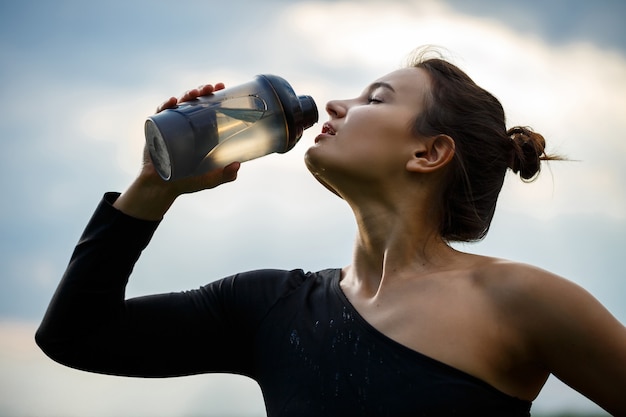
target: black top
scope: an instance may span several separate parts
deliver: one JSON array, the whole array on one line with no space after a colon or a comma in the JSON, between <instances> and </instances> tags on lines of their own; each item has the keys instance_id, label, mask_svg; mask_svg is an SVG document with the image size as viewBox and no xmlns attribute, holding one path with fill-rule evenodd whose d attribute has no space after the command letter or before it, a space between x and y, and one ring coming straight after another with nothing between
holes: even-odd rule
<instances>
[{"instance_id":1,"label":"black top","mask_svg":"<svg viewBox=\"0 0 626 417\"><path fill-rule=\"evenodd\" d=\"M53 360L79 369L110 374L151 377L160 377L215 372L238 373L255 379L261 387L269 416L489 416L529 416L531 403L506 395L481 380L410 349L390 339L369 325L352 306L340 289L340 269L331 269L309 274L302 271L260 270L231 276L192 291L125 299L125 285L135 263L159 223L143 221L124 215L110 205L118 194L107 194L94 214L78 244L36 336L38 344Z\"/></svg>"}]
</instances>

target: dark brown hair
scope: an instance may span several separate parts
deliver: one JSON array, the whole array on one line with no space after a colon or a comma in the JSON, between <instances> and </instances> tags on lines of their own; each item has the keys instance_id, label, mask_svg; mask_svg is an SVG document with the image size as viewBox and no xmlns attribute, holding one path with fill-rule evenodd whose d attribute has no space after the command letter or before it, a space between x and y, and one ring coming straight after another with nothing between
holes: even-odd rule
<instances>
[{"instance_id":1,"label":"dark brown hair","mask_svg":"<svg viewBox=\"0 0 626 417\"><path fill-rule=\"evenodd\" d=\"M561 158L545 155L545 138L527 127L519 126L506 130L505 115L501 104L494 96L479 86L459 68L440 57L426 59L423 53L413 57L410 65L425 70L430 79L430 88L425 98L425 110L418 115L413 126L414 134L432 136L443 134L450 136L455 141L455 155L449 166L441 198L442 217L440 227L440 235L448 241L480 241L486 235L495 211L497 199L508 167L525 181L533 181L540 172L541 160Z\"/></svg>"}]
</instances>

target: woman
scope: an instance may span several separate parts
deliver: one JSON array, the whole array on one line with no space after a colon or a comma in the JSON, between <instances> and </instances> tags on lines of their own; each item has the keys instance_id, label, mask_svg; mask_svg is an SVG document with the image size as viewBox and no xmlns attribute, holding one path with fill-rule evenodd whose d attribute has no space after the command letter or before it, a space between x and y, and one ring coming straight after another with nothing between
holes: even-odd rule
<instances>
[{"instance_id":1,"label":"woman","mask_svg":"<svg viewBox=\"0 0 626 417\"><path fill-rule=\"evenodd\" d=\"M255 379L261 386L269 416L319 415L400 416L497 415L526 416L550 372L615 415L626 415L626 332L623 326L589 294L571 282L531 266L459 252L449 242L480 240L489 228L505 173L509 168L528 181L539 173L541 159L546 159L544 138L525 127L506 130L501 104L456 67L439 58L416 59L412 65L381 77L355 99L331 101L327 106L329 118L305 156L306 165L319 182L346 201L353 210L358 228L352 263L347 267L316 272L266 270L243 273L210 283L199 290L124 300L124 288L134 264L167 210L179 195L213 187L236 179L238 162L197 177L166 183L160 179L146 155L140 175L122 195L107 193L84 232L36 336L40 346L52 358L71 367L110 374L158 377L214 372L240 373ZM222 84L203 86L164 103L158 111L222 88Z\"/></svg>"}]
</instances>

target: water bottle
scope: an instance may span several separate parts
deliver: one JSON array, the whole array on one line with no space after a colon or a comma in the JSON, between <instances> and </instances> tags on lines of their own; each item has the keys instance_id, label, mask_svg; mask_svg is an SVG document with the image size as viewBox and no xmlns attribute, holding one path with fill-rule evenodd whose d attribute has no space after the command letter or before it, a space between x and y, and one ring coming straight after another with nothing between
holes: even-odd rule
<instances>
[{"instance_id":1,"label":"water bottle","mask_svg":"<svg viewBox=\"0 0 626 417\"><path fill-rule=\"evenodd\" d=\"M304 130L310 127L318 121L318 111L314 100L309 96L297 96L290 85L283 78L273 75L257 75L253 81L181 103L174 108L165 110L148 118L145 123L145 136L152 162L160 176L167 181L203 173L236 161L243 162L272 153L284 153L292 149L302 136Z\"/></svg>"}]
</instances>

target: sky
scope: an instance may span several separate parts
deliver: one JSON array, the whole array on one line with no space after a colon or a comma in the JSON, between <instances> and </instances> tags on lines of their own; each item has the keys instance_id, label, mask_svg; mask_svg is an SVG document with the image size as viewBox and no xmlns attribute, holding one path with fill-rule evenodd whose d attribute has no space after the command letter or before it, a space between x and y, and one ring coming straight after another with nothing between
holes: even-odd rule
<instances>
[{"instance_id":1,"label":"sky","mask_svg":"<svg viewBox=\"0 0 626 417\"><path fill-rule=\"evenodd\" d=\"M312 95L321 110L320 122L326 120L323 107L329 99L354 97L373 80L402 66L409 53L419 45L432 44L446 48L451 58L479 84L498 97L506 110L508 126L529 125L546 137L549 150L569 157L569 162L552 162L535 183L527 184L508 176L489 236L479 244L457 245L464 250L533 264L577 282L601 301L622 323L626 323L624 256L626 247L626 91L626 3L619 0L537 0L518 2L512 0L228 1L106 0L0 2L0 166L3 195L0 205L0 416L27 416L261 416L265 414L259 389L253 382L236 376L220 375L154 380L109 377L73 371L49 361L33 343L33 334L87 220L105 191L123 191L137 174L143 147L143 123L161 101L204 83L242 84L258 74L277 74L289 81L298 94ZM355 230L351 214L345 204L316 183L304 167L302 156L321 128L321 123L310 128L292 151L243 164L237 182L195 195L179 198L137 265L127 291L128 296L194 288L234 272L268 267L313 270L348 264ZM552 377L532 408L536 412L595 411L599 408Z\"/></svg>"}]
</instances>

